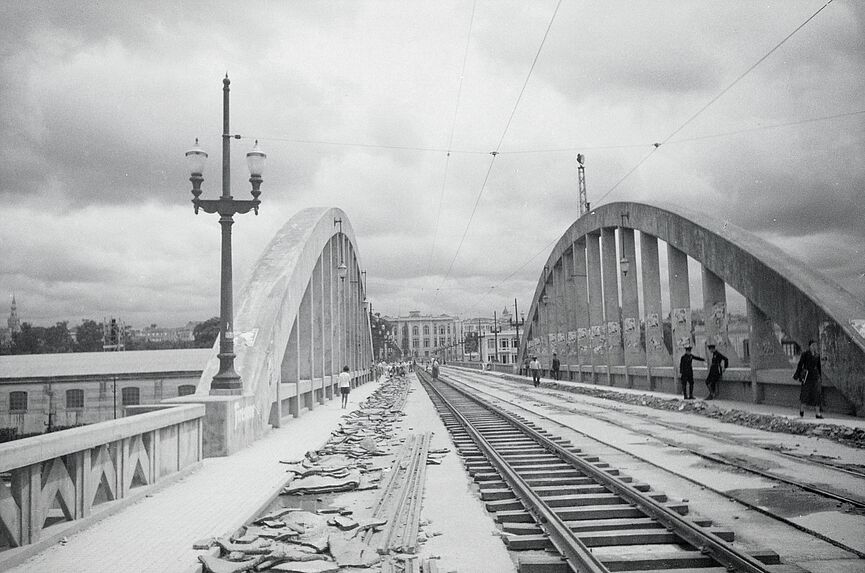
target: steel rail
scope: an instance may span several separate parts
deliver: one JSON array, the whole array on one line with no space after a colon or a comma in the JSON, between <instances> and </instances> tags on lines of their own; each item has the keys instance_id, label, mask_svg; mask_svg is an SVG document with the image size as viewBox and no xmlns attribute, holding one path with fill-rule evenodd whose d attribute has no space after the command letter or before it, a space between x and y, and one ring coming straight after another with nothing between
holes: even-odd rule
<instances>
[{"instance_id":1,"label":"steel rail","mask_svg":"<svg viewBox=\"0 0 865 573\"><path fill-rule=\"evenodd\" d=\"M609 569L596 557L592 553L567 525L543 500L522 477L513 470L510 465L456 407L432 384L429 375L424 372L418 372L423 380L438 396L513 491L516 496L528 511L533 514L538 524L547 535L551 542L575 572L582 573L609 573Z\"/></svg>"},{"instance_id":2,"label":"steel rail","mask_svg":"<svg viewBox=\"0 0 865 573\"><path fill-rule=\"evenodd\" d=\"M721 456L702 452L691 446L685 445L656 434L651 434L654 438L668 445L687 451L692 454L719 464L730 466L763 477L797 487L815 494L848 504L858 508L865 508L865 499L854 498L843 494L830 491L816 485L779 475L733 460L729 460ZM626 415L654 424L675 430L683 431L732 444L738 444L733 440L688 426L668 422L628 411ZM789 454L782 451L770 450L774 454L788 457L801 464L822 467L849 474L861 478L865 478L865 474L853 471L822 462L807 459L802 457ZM483 378L473 373L460 373L476 380L483 380ZM618 413L622 412L601 406L596 407ZM606 420L619 425L623 424L619 421Z\"/></svg>"},{"instance_id":3,"label":"steel rail","mask_svg":"<svg viewBox=\"0 0 865 573\"><path fill-rule=\"evenodd\" d=\"M516 406L529 412L534 416L547 420L566 429L580 434L599 443L646 463L663 470L682 479L698 485L716 494L741 504L748 508L780 522L784 524L856 555L860 558L865 559L865 552L849 546L828 536L774 513L767 509L749 501L732 495L725 491L708 486L691 477L665 467L645 457L636 454L623 448L571 427L549 416L542 414L524 406ZM476 392L486 394L494 399L507 402L507 400L489 392L476 388L472 388ZM612 420L602 417L598 419L617 424ZM731 468L740 466L726 462ZM460 374L465 375L467 371L460 371ZM668 442L660 440L669 445L673 445ZM579 411L569 409L573 413Z\"/></svg>"},{"instance_id":4,"label":"steel rail","mask_svg":"<svg viewBox=\"0 0 865 573\"><path fill-rule=\"evenodd\" d=\"M769 573L768 569L756 559L747 554L737 551L716 535L699 527L658 503L632 486L601 470L590 464L514 417L507 411L473 396L471 392L456 386L440 377L440 381L450 386L475 402L505 418L511 423L554 454L578 468L588 476L610 489L614 493L634 505L700 551L711 556L728 569L752 573Z\"/></svg>"}]
</instances>

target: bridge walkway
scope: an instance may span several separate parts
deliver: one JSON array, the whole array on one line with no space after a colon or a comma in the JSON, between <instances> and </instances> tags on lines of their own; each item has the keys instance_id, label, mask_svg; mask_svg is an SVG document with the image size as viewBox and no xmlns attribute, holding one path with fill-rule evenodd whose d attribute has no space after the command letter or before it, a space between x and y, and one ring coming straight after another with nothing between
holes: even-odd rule
<instances>
[{"instance_id":1,"label":"bridge walkway","mask_svg":"<svg viewBox=\"0 0 865 573\"><path fill-rule=\"evenodd\" d=\"M805 406L805 418L799 418L798 406L786 406L774 404L747 402L717 398L705 404L710 404L722 410L736 410L749 413L784 417L797 420L804 423L818 425L823 423L856 429L865 430L865 418L833 412L823 412L824 419L816 419L813 406ZM554 383L566 390L572 388L577 391L583 389L591 392L606 391L637 396L649 396L662 400L676 400L678 396L670 393L636 388L628 388L564 380L556 381L544 375L541 380L542 384ZM525 383L531 386L531 377L492 371L484 371L488 375ZM707 392L704 380L696 379L694 391L696 397L704 396ZM700 399L687 401L691 404L699 403ZM789 372L785 369L782 374L789 377ZM467 370L480 372L479 369L470 368ZM450 366L460 368L460 366Z\"/></svg>"},{"instance_id":2,"label":"bridge walkway","mask_svg":"<svg viewBox=\"0 0 865 573\"><path fill-rule=\"evenodd\" d=\"M286 471L278 460L299 458L307 451L318 447L325 442L343 414L355 407L376 389L377 384L364 384L351 391L349 409L341 409L339 399L330 400L278 429L271 430L266 436L232 456L205 459L200 467L179 481L69 537L67 542L55 545L13 568L9 572L55 571L67 573L136 571L157 573L193 571L198 562L196 557L204 552L191 549L197 540L224 535L238 528L266 505L286 478Z\"/></svg>"}]
</instances>

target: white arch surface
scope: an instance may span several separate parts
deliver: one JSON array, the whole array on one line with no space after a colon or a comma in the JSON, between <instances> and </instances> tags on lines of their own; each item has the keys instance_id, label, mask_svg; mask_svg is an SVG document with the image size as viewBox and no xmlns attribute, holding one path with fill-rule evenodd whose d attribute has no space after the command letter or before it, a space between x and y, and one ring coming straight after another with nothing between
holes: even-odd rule
<instances>
[{"instance_id":1,"label":"white arch surface","mask_svg":"<svg viewBox=\"0 0 865 573\"><path fill-rule=\"evenodd\" d=\"M256 263L250 277L235 299L234 336L235 368L242 380L244 395L255 395L255 410L259 432L267 426L272 402L276 399L276 390L280 375L280 369L294 322L317 262L329 241L341 231L333 222L337 219L342 219L341 230L353 247L355 258L361 267L355 234L347 214L339 208L327 207L311 207L298 212L279 230ZM218 339L200 379L196 395L208 395L212 378L219 370Z\"/></svg>"}]
</instances>

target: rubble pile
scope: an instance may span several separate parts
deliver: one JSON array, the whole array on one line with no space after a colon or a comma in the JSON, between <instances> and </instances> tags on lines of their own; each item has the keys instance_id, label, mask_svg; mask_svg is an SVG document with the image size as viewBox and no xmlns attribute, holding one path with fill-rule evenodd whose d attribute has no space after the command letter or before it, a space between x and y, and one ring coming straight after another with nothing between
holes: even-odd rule
<instances>
[{"instance_id":1,"label":"rubble pile","mask_svg":"<svg viewBox=\"0 0 865 573\"><path fill-rule=\"evenodd\" d=\"M375 466L371 458L389 454L400 441L394 439L394 425L405 415L402 411L410 386L406 377L393 377L385 380L377 390L362 403L358 409L345 416L324 446L315 451L309 451L302 460L282 461L293 476L281 492L290 495L313 495L376 488L384 468Z\"/></svg>"},{"instance_id":2,"label":"rubble pile","mask_svg":"<svg viewBox=\"0 0 865 573\"><path fill-rule=\"evenodd\" d=\"M294 573L334 573L345 567L354 570L374 567L378 570L397 572L419 565L416 555L395 554L380 540L400 537L402 531L416 543L423 475L421 466L440 463L448 449L428 450L430 436L410 436L408 440L393 437L411 384L404 376L388 379L357 409L344 417L325 445L317 450L307 452L301 460L282 461L291 476L281 494L295 496L282 503L289 505L305 496L380 488L381 492L368 516L358 516L345 507L325 507L312 511L298 507L285 507L270 512L226 538L210 539L195 544L195 549L210 549L210 554L198 556L206 573L236 573L244 571L276 571ZM381 458L394 453L395 458L392 464ZM408 461L413 451L418 461L412 466ZM420 534L421 543L428 537L424 532ZM315 507L319 506L323 499L315 498ZM425 563L429 570L434 570L434 564Z\"/></svg>"},{"instance_id":3,"label":"rubble pile","mask_svg":"<svg viewBox=\"0 0 865 573\"><path fill-rule=\"evenodd\" d=\"M814 424L783 416L750 412L729 408L722 408L701 400L693 401L684 401L678 398L662 398L650 395L636 394L561 384L544 380L544 384L555 389L625 403L672 411L682 411L702 415L723 421L757 429L774 432L822 437L856 448L865 448L865 429L850 427L827 423Z\"/></svg>"}]
</instances>

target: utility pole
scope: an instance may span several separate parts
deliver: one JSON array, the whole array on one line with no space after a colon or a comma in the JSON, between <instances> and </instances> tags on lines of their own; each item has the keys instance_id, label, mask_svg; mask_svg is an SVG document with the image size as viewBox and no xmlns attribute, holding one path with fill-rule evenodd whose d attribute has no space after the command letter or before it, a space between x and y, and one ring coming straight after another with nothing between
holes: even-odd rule
<instances>
[{"instance_id":1,"label":"utility pole","mask_svg":"<svg viewBox=\"0 0 865 573\"><path fill-rule=\"evenodd\" d=\"M491 331L494 333L495 355L496 363L499 364L499 350L497 334L502 330L498 327L497 316L497 311L494 311L494 325Z\"/></svg>"},{"instance_id":2,"label":"utility pole","mask_svg":"<svg viewBox=\"0 0 865 573\"><path fill-rule=\"evenodd\" d=\"M588 212L590 207L587 201L587 197L585 177L585 166L584 168L585 156L582 154L577 154L576 158L578 166L579 203L579 213L581 217Z\"/></svg>"}]
</instances>

